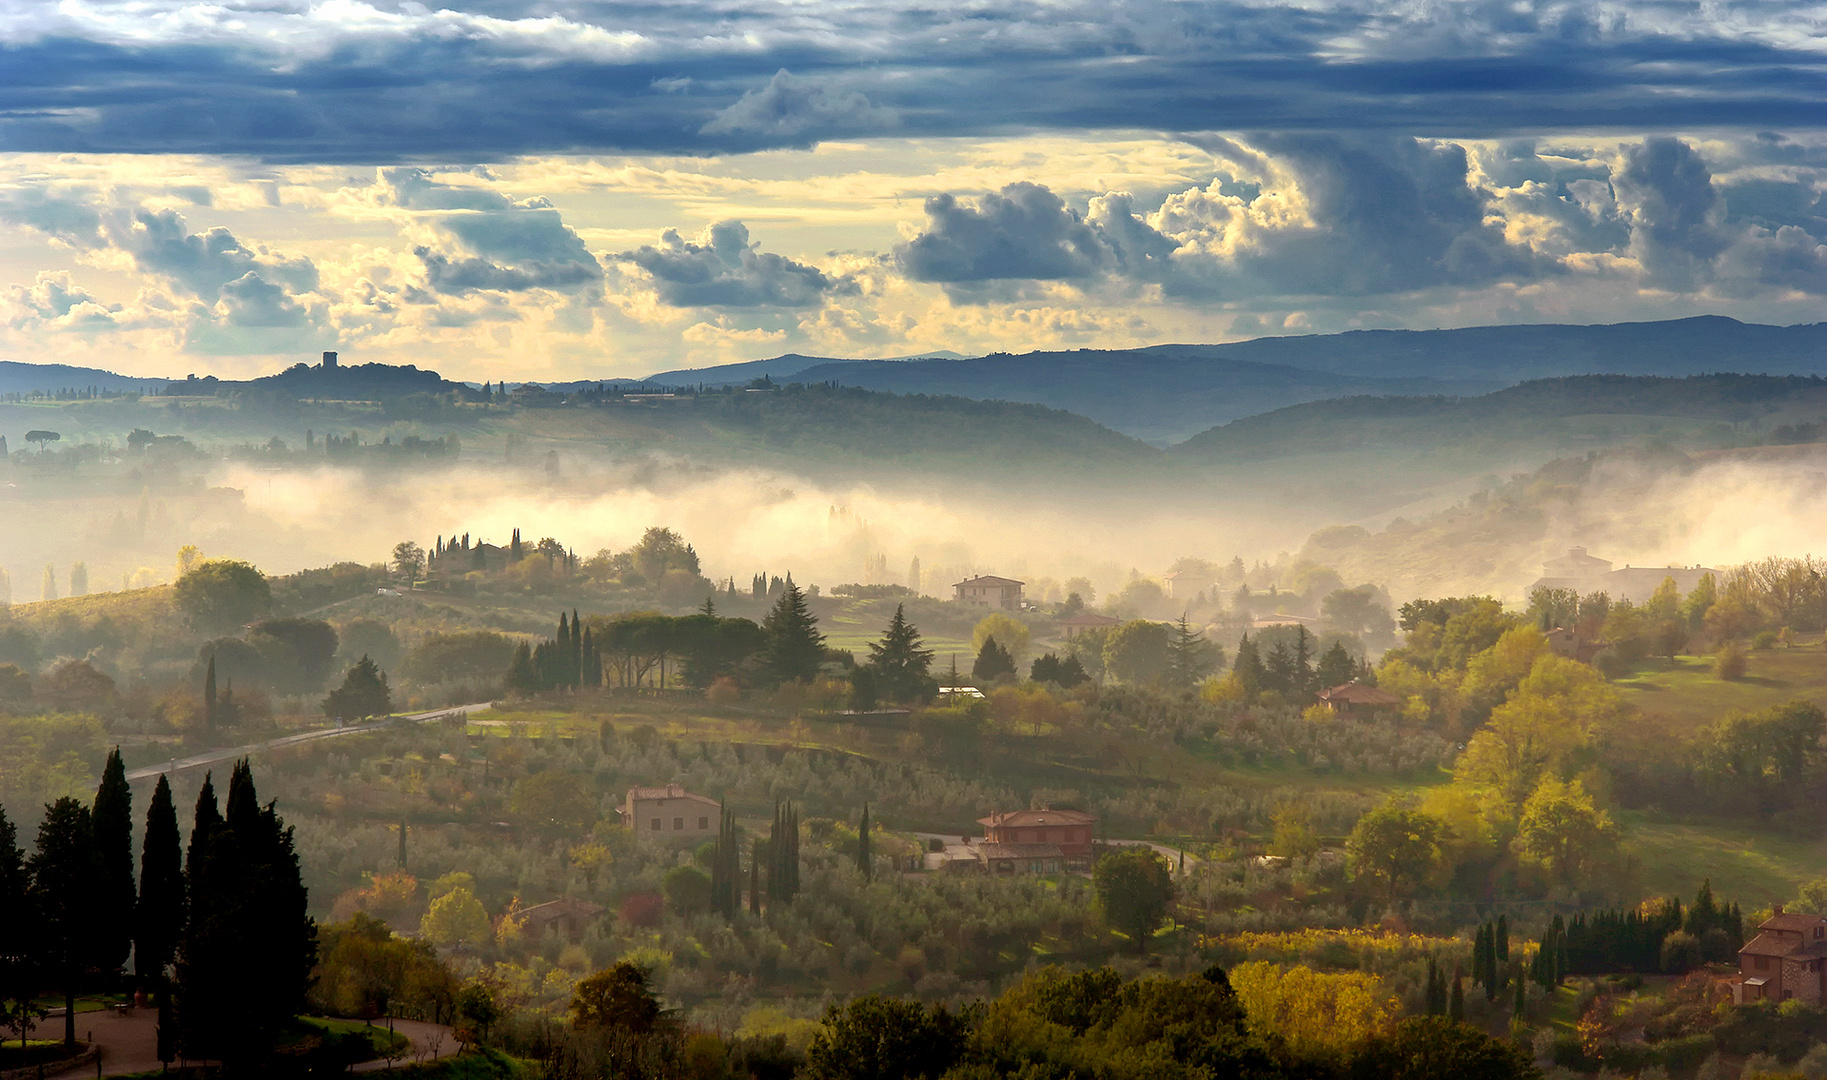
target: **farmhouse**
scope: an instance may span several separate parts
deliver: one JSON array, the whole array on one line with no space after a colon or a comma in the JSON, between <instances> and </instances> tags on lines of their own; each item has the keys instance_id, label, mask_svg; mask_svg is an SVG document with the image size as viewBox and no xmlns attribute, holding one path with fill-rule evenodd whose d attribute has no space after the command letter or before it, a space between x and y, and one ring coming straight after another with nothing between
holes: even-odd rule
<instances>
[{"instance_id":1,"label":"farmhouse","mask_svg":"<svg viewBox=\"0 0 1827 1080\"><path fill-rule=\"evenodd\" d=\"M1758 926L1759 933L1739 951L1739 979L1734 985L1734 999L1741 1004L1760 1000L1779 1001L1794 999L1819 1005L1827 996L1823 991L1827 981L1827 918L1815 915L1785 913L1779 904L1771 916Z\"/></svg>"},{"instance_id":2,"label":"farmhouse","mask_svg":"<svg viewBox=\"0 0 1827 1080\"><path fill-rule=\"evenodd\" d=\"M1000 609L1017 610L1021 607L1023 582L995 576L984 575L971 578L954 584L955 599L961 602Z\"/></svg>"},{"instance_id":3,"label":"farmhouse","mask_svg":"<svg viewBox=\"0 0 1827 1080\"><path fill-rule=\"evenodd\" d=\"M1367 715L1380 710L1399 707L1403 702L1398 696L1382 689L1354 682L1319 691L1317 695L1319 702L1335 713L1342 715Z\"/></svg>"},{"instance_id":4,"label":"farmhouse","mask_svg":"<svg viewBox=\"0 0 1827 1080\"><path fill-rule=\"evenodd\" d=\"M1543 576L1529 586L1528 593L1543 588L1572 590L1581 594L1605 592L1615 599L1627 599L1636 604L1648 601L1665 580L1672 579L1683 594L1691 592L1706 574L1719 574L1716 570L1701 566L1625 567L1617 570L1611 561L1590 555L1585 547L1576 546L1568 549L1566 555L1547 560L1543 565Z\"/></svg>"},{"instance_id":5,"label":"farmhouse","mask_svg":"<svg viewBox=\"0 0 1827 1080\"><path fill-rule=\"evenodd\" d=\"M526 934L535 939L542 939L548 931L555 931L566 939L577 939L588 926L600 919L605 910L602 906L576 898L564 898L523 909L519 914Z\"/></svg>"},{"instance_id":6,"label":"farmhouse","mask_svg":"<svg viewBox=\"0 0 1827 1080\"><path fill-rule=\"evenodd\" d=\"M1055 873L1088 869L1092 848L1092 835L1097 820L1094 815L1078 811L1042 809L995 813L978 821L985 827L984 839L974 846L975 857L989 873Z\"/></svg>"},{"instance_id":7,"label":"farmhouse","mask_svg":"<svg viewBox=\"0 0 1827 1080\"><path fill-rule=\"evenodd\" d=\"M1079 634L1092 630L1113 627L1120 624L1120 620L1111 617L1088 612L1083 612L1077 615L1059 621L1059 625L1063 630L1067 640L1071 640Z\"/></svg>"},{"instance_id":8,"label":"farmhouse","mask_svg":"<svg viewBox=\"0 0 1827 1080\"><path fill-rule=\"evenodd\" d=\"M635 832L638 839L671 841L677 839L695 839L717 836L720 827L721 803L707 797L689 793L680 785L673 784L663 787L636 787L629 790L621 812L624 824Z\"/></svg>"}]
</instances>

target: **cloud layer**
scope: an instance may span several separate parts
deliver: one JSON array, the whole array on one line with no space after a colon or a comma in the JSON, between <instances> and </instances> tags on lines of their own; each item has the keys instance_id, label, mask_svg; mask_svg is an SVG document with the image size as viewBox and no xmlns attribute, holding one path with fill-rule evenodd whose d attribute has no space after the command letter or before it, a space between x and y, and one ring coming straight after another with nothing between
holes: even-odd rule
<instances>
[{"instance_id":1,"label":"cloud layer","mask_svg":"<svg viewBox=\"0 0 1827 1080\"><path fill-rule=\"evenodd\" d=\"M589 0L470 0L448 7L341 0L269 3L264 0L73 0L0 12L0 145L22 151L235 153L287 161L499 160L516 154L577 151L722 152L883 135L948 136L1121 129L1322 131L1374 129L1479 138L1575 129L1819 128L1827 92L1827 25L1808 3L1664 4L1649 0L1468 0L1400 5L1359 0L1253 3L1246 0L1062 0L1042 6L999 0L761 6L694 0L616 6Z\"/></svg>"}]
</instances>

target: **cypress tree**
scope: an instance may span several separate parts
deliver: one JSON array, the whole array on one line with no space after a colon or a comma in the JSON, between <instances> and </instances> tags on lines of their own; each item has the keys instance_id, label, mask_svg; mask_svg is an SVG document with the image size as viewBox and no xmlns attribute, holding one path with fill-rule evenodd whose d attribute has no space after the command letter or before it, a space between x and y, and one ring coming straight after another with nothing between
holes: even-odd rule
<instances>
[{"instance_id":1,"label":"cypress tree","mask_svg":"<svg viewBox=\"0 0 1827 1080\"><path fill-rule=\"evenodd\" d=\"M206 670L203 699L205 732L213 733L217 726L217 705L218 707L216 664L215 657L212 652Z\"/></svg>"},{"instance_id":2,"label":"cypress tree","mask_svg":"<svg viewBox=\"0 0 1827 1080\"><path fill-rule=\"evenodd\" d=\"M97 866L94 858L91 811L77 800L66 796L48 806L38 831L36 848L29 864L33 902L38 921L34 931L36 950L51 984L63 991L65 1002L64 1044L67 1050L75 1048L75 1001L82 975L95 957L94 932Z\"/></svg>"},{"instance_id":3,"label":"cypress tree","mask_svg":"<svg viewBox=\"0 0 1827 1080\"><path fill-rule=\"evenodd\" d=\"M762 909L761 898L761 867L763 860L764 842L756 837L751 843L749 881L749 909L751 914L759 915Z\"/></svg>"},{"instance_id":4,"label":"cypress tree","mask_svg":"<svg viewBox=\"0 0 1827 1080\"><path fill-rule=\"evenodd\" d=\"M398 826L398 845L396 860L398 867L403 870L407 867L408 857L408 822L403 814Z\"/></svg>"},{"instance_id":5,"label":"cypress tree","mask_svg":"<svg viewBox=\"0 0 1827 1080\"><path fill-rule=\"evenodd\" d=\"M1496 952L1498 960L1506 964L1510 961L1509 932L1507 913L1499 915L1496 925Z\"/></svg>"},{"instance_id":6,"label":"cypress tree","mask_svg":"<svg viewBox=\"0 0 1827 1080\"><path fill-rule=\"evenodd\" d=\"M1452 984L1448 1009L1448 1015L1454 1022L1462 1022L1465 1018L1465 1004L1463 984L1463 978L1461 972L1456 968Z\"/></svg>"},{"instance_id":7,"label":"cypress tree","mask_svg":"<svg viewBox=\"0 0 1827 1080\"><path fill-rule=\"evenodd\" d=\"M134 955L136 972L144 983L162 992L166 987L166 969L174 955L183 922L185 904L181 837L171 790L167 777L160 775L148 808L141 849L139 893L134 922Z\"/></svg>"},{"instance_id":8,"label":"cypress tree","mask_svg":"<svg viewBox=\"0 0 1827 1080\"><path fill-rule=\"evenodd\" d=\"M117 971L125 966L132 948L132 916L136 900L133 858L132 794L127 782L121 752L117 746L108 756L91 811L97 891L94 902L99 921L92 931L94 952L90 960L105 973Z\"/></svg>"},{"instance_id":9,"label":"cypress tree","mask_svg":"<svg viewBox=\"0 0 1827 1080\"><path fill-rule=\"evenodd\" d=\"M195 875L195 868L207 846L209 836L221 825L222 820L213 786L213 774L206 772L205 779L199 791L195 805L193 825L185 855L185 873L187 881Z\"/></svg>"},{"instance_id":10,"label":"cypress tree","mask_svg":"<svg viewBox=\"0 0 1827 1080\"><path fill-rule=\"evenodd\" d=\"M866 881L873 878L873 860L872 843L870 835L871 827L868 803L865 802L859 826L856 856L857 867Z\"/></svg>"},{"instance_id":11,"label":"cypress tree","mask_svg":"<svg viewBox=\"0 0 1827 1080\"><path fill-rule=\"evenodd\" d=\"M1527 1000L1527 988L1528 980L1523 977L1520 969L1514 972L1515 982L1514 1016L1518 1020L1526 1020Z\"/></svg>"},{"instance_id":12,"label":"cypress tree","mask_svg":"<svg viewBox=\"0 0 1827 1080\"><path fill-rule=\"evenodd\" d=\"M36 987L31 968L32 953L36 944L37 919L33 909L30 879L24 854L18 843L17 830L0 806L0 1017L29 1017L37 1014L32 1005ZM26 1030L20 1029L22 1057L24 1055Z\"/></svg>"},{"instance_id":13,"label":"cypress tree","mask_svg":"<svg viewBox=\"0 0 1827 1080\"><path fill-rule=\"evenodd\" d=\"M734 815L724 806L720 811L719 833L712 861L711 888L711 909L727 918L733 918L740 904L740 853Z\"/></svg>"},{"instance_id":14,"label":"cypress tree","mask_svg":"<svg viewBox=\"0 0 1827 1080\"><path fill-rule=\"evenodd\" d=\"M568 685L573 689L580 687L584 670L584 657L583 648L585 631L581 630L581 620L577 611L573 608L569 648Z\"/></svg>"},{"instance_id":15,"label":"cypress tree","mask_svg":"<svg viewBox=\"0 0 1827 1080\"><path fill-rule=\"evenodd\" d=\"M1446 1007L1444 981L1440 971L1437 957L1429 956L1426 986L1424 994L1424 1013L1429 1016L1444 1015Z\"/></svg>"}]
</instances>

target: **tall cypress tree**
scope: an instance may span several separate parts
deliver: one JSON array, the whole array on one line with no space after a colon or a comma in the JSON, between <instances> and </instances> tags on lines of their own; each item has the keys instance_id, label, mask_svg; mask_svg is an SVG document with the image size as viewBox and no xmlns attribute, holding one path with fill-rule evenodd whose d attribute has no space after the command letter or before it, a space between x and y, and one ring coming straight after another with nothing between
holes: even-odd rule
<instances>
[{"instance_id":1,"label":"tall cypress tree","mask_svg":"<svg viewBox=\"0 0 1827 1080\"><path fill-rule=\"evenodd\" d=\"M1510 960L1509 933L1509 927L1506 913L1500 913L1496 923L1496 949L1497 959L1504 964L1508 964Z\"/></svg>"},{"instance_id":2,"label":"tall cypress tree","mask_svg":"<svg viewBox=\"0 0 1827 1080\"><path fill-rule=\"evenodd\" d=\"M218 706L216 664L215 656L212 652L207 665L203 692L204 726L206 732L213 733L217 726L217 710Z\"/></svg>"},{"instance_id":3,"label":"tall cypress tree","mask_svg":"<svg viewBox=\"0 0 1827 1080\"><path fill-rule=\"evenodd\" d=\"M761 868L764 858L765 843L759 838L754 838L751 844L749 878L749 912L757 916L762 912L761 889Z\"/></svg>"},{"instance_id":4,"label":"tall cypress tree","mask_svg":"<svg viewBox=\"0 0 1827 1080\"><path fill-rule=\"evenodd\" d=\"M819 666L823 658L824 636L817 628L817 619L810 611L803 594L789 577L778 600L763 622L765 640L762 659L764 671L776 683L796 681L810 683L817 677Z\"/></svg>"},{"instance_id":5,"label":"tall cypress tree","mask_svg":"<svg viewBox=\"0 0 1827 1080\"><path fill-rule=\"evenodd\" d=\"M136 972L145 984L162 989L166 983L165 970L173 958L183 922L185 904L182 843L170 785L165 775L160 775L148 807L141 849L139 894L133 923Z\"/></svg>"},{"instance_id":6,"label":"tall cypress tree","mask_svg":"<svg viewBox=\"0 0 1827 1080\"><path fill-rule=\"evenodd\" d=\"M37 925L25 856L18 843L17 829L0 806L0 1017L14 1022L43 1014L32 1006L36 989L32 964ZM26 1030L21 1028L21 1050L23 1056Z\"/></svg>"},{"instance_id":7,"label":"tall cypress tree","mask_svg":"<svg viewBox=\"0 0 1827 1080\"><path fill-rule=\"evenodd\" d=\"M866 881L873 877L873 857L869 805L865 801L859 825L856 858L857 868Z\"/></svg>"},{"instance_id":8,"label":"tall cypress tree","mask_svg":"<svg viewBox=\"0 0 1827 1080\"><path fill-rule=\"evenodd\" d=\"M95 956L94 932L97 867L94 857L91 812L78 801L66 796L47 806L30 863L33 903L39 920L36 928L37 950L52 984L63 991L66 1009L64 1039L66 1048L75 1049L75 1002L82 976Z\"/></svg>"},{"instance_id":9,"label":"tall cypress tree","mask_svg":"<svg viewBox=\"0 0 1827 1080\"><path fill-rule=\"evenodd\" d=\"M108 756L91 811L97 890L94 905L100 921L94 929L92 962L106 973L124 968L132 949L132 915L136 901L133 859L132 796L118 746Z\"/></svg>"},{"instance_id":10,"label":"tall cypress tree","mask_svg":"<svg viewBox=\"0 0 1827 1080\"><path fill-rule=\"evenodd\" d=\"M711 899L712 909L726 918L733 918L739 908L741 887L740 880L740 847L733 813L724 806L720 811L719 833L712 861Z\"/></svg>"},{"instance_id":11,"label":"tall cypress tree","mask_svg":"<svg viewBox=\"0 0 1827 1080\"><path fill-rule=\"evenodd\" d=\"M1451 986L1449 1003L1447 1015L1456 1023L1465 1020L1465 1002L1462 973L1456 969Z\"/></svg>"}]
</instances>

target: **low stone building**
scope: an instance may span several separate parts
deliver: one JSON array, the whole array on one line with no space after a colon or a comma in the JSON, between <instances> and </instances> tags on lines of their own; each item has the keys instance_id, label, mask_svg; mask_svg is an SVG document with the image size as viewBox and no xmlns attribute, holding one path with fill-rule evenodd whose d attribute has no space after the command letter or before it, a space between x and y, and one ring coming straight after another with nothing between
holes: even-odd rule
<instances>
[{"instance_id":1,"label":"low stone building","mask_svg":"<svg viewBox=\"0 0 1827 1080\"><path fill-rule=\"evenodd\" d=\"M1783 1001L1794 999L1817 1005L1827 998L1827 917L1784 912L1780 905L1758 927L1759 933L1739 951L1739 979L1734 984L1734 1001L1741 1004L1762 1000Z\"/></svg>"},{"instance_id":2,"label":"low stone building","mask_svg":"<svg viewBox=\"0 0 1827 1080\"><path fill-rule=\"evenodd\" d=\"M523 933L536 940L542 938L549 932L555 931L567 939L577 939L588 926L600 919L606 910L602 906L576 898L563 898L523 909L517 915L523 920Z\"/></svg>"},{"instance_id":3,"label":"low stone building","mask_svg":"<svg viewBox=\"0 0 1827 1080\"><path fill-rule=\"evenodd\" d=\"M1367 716L1377 712L1395 709L1401 707L1402 699L1396 695L1382 689L1356 682L1352 682L1320 691L1316 695L1319 701L1334 713L1342 715Z\"/></svg>"},{"instance_id":4,"label":"low stone building","mask_svg":"<svg viewBox=\"0 0 1827 1080\"><path fill-rule=\"evenodd\" d=\"M623 824L634 831L638 839L664 841L699 839L715 837L720 829L721 805L717 800L687 792L681 785L671 784L664 787L636 787L629 790L621 811Z\"/></svg>"}]
</instances>

